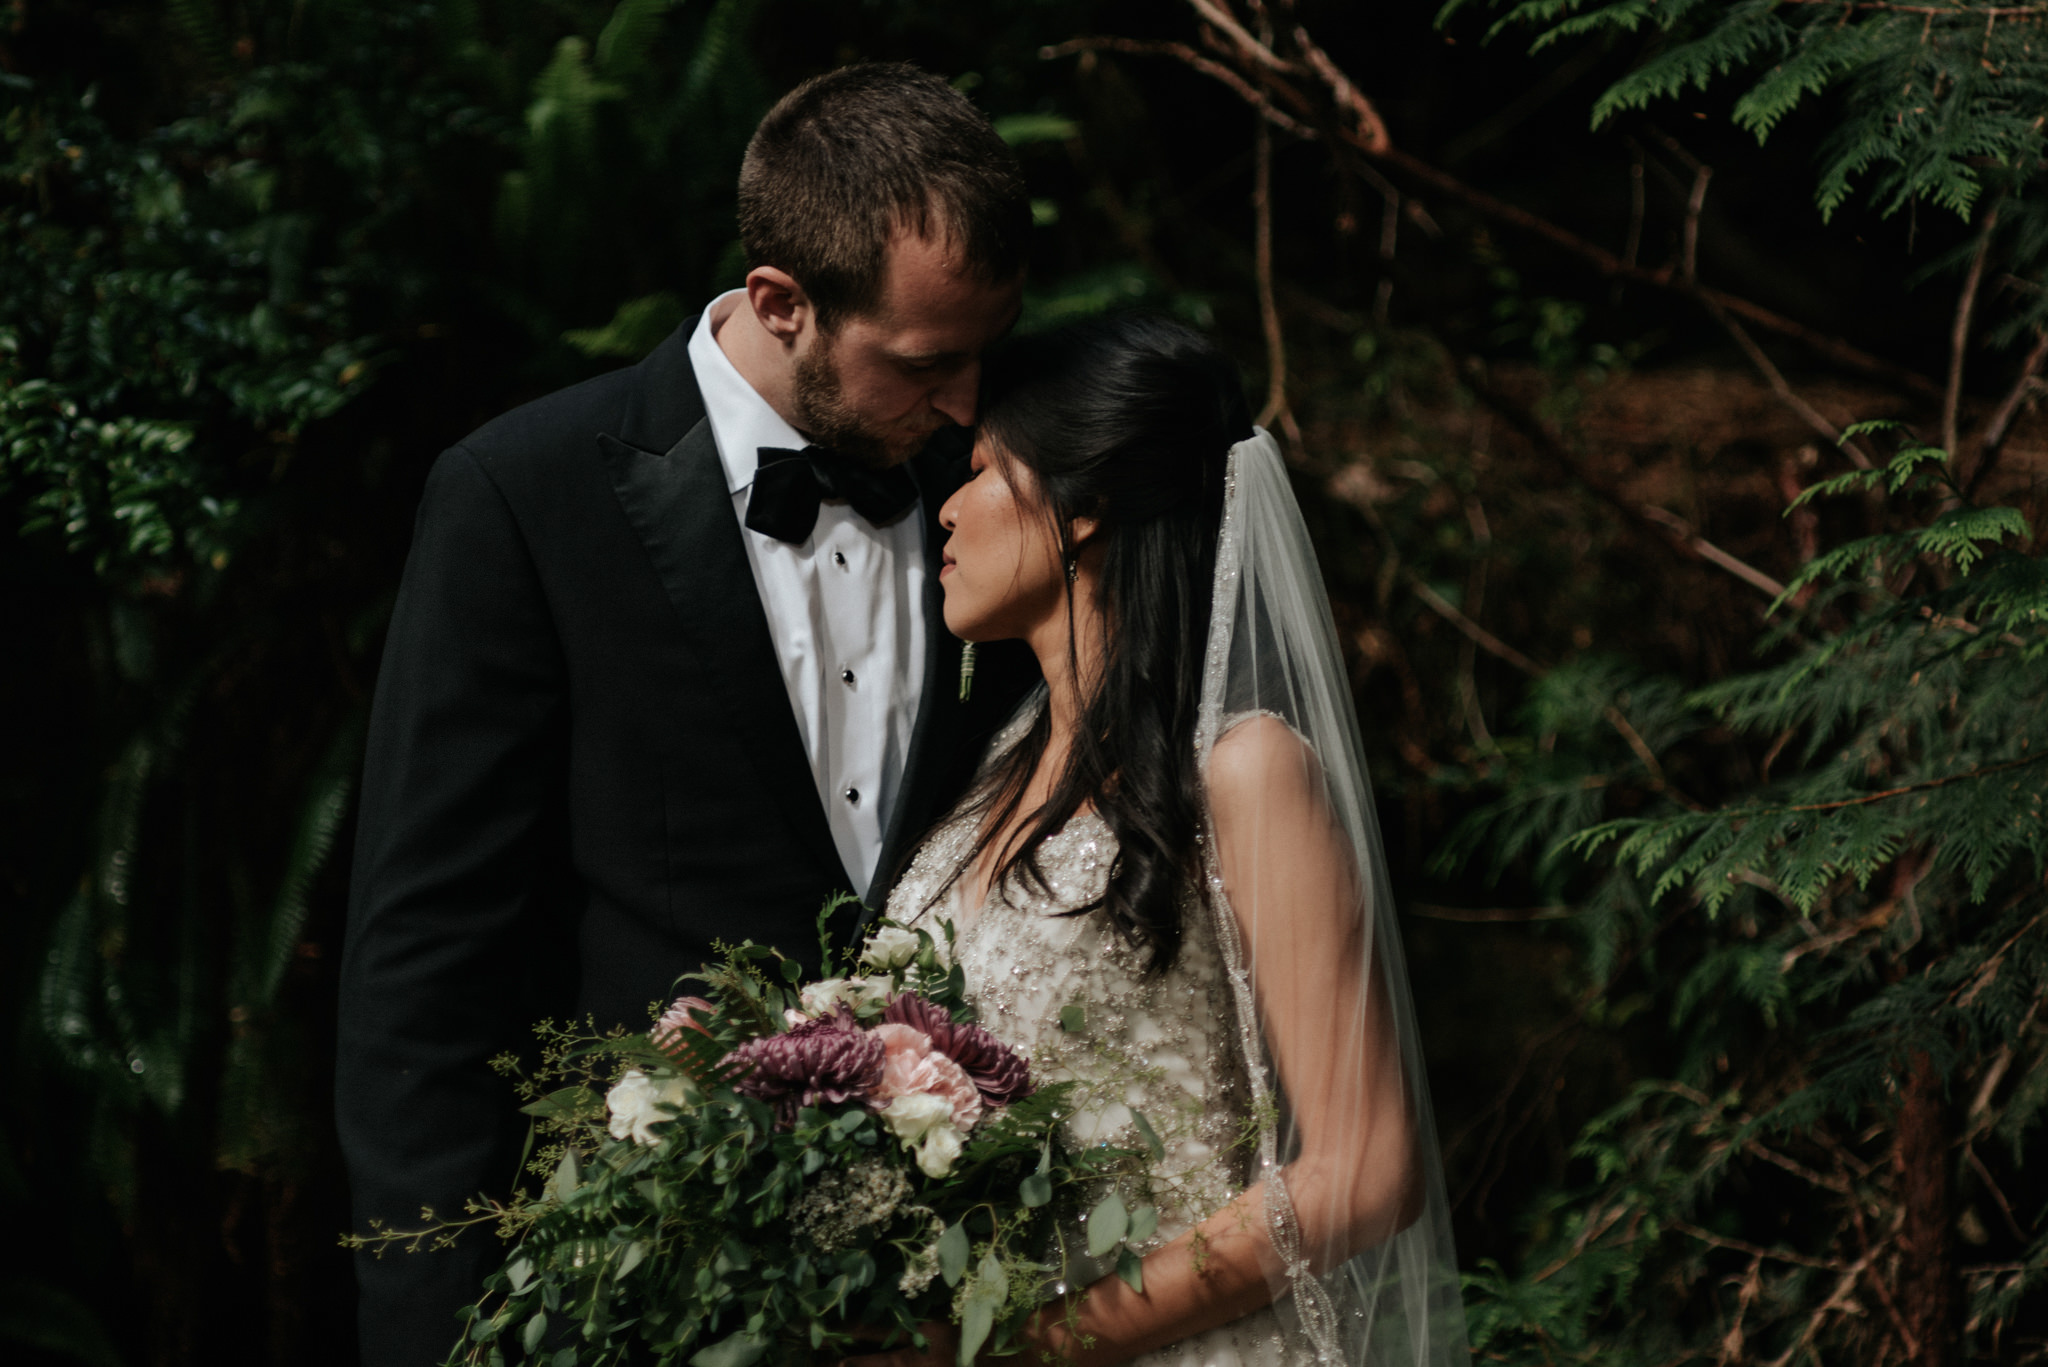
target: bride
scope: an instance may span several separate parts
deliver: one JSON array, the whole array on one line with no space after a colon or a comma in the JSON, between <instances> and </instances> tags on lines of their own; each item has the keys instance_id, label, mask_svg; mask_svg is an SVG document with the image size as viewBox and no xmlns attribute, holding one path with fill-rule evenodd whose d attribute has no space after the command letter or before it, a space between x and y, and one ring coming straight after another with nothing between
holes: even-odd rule
<instances>
[{"instance_id":1,"label":"bride","mask_svg":"<svg viewBox=\"0 0 2048 1367\"><path fill-rule=\"evenodd\" d=\"M1032 1358L1091 1367L1141 1360L1149 1367L1463 1363L1466 1348L1440 1170L1352 703L1319 575L1274 442L1251 426L1232 366L1196 333L1164 319L1126 314L1022 342L992 364L969 480L943 507L945 622L965 641L1025 640L1047 683L993 743L973 791L929 836L888 902L893 919L948 918L982 1024L1031 1059L1036 1074L1080 1083L1067 1142L1164 1148L1146 1191L1130 1194L1158 1210L1157 1230L1140 1242L1142 1292L1103 1266L1073 1263L1030 1328ZM858 1367L951 1364L956 1341L930 1325L931 1348L857 1357Z\"/></svg>"}]
</instances>

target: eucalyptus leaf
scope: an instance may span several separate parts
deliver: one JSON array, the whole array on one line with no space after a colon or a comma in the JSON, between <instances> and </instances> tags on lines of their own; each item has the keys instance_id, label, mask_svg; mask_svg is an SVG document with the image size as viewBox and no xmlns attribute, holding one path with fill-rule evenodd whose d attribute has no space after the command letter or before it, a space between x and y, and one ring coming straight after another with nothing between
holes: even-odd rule
<instances>
[{"instance_id":1,"label":"eucalyptus leaf","mask_svg":"<svg viewBox=\"0 0 2048 1367\"><path fill-rule=\"evenodd\" d=\"M516 1294L524 1291L533 1276L534 1269L532 1261L524 1255L515 1259L506 1269L512 1292Z\"/></svg>"},{"instance_id":2,"label":"eucalyptus leaf","mask_svg":"<svg viewBox=\"0 0 2048 1367\"><path fill-rule=\"evenodd\" d=\"M1023 1179L1019 1186L1019 1198L1027 1208L1037 1208L1046 1205L1052 1198L1052 1186L1049 1178L1043 1172L1034 1172Z\"/></svg>"},{"instance_id":3,"label":"eucalyptus leaf","mask_svg":"<svg viewBox=\"0 0 2048 1367\"><path fill-rule=\"evenodd\" d=\"M942 1277L948 1287L957 1286L965 1272L969 1254L969 1242L963 1223L955 1223L946 1229L937 1243L936 1250Z\"/></svg>"},{"instance_id":4,"label":"eucalyptus leaf","mask_svg":"<svg viewBox=\"0 0 2048 1367\"><path fill-rule=\"evenodd\" d=\"M1165 1147L1157 1133L1143 1114L1134 1110L1131 1114L1134 1125L1137 1129L1148 1153L1155 1162L1165 1157Z\"/></svg>"},{"instance_id":5,"label":"eucalyptus leaf","mask_svg":"<svg viewBox=\"0 0 2048 1367\"><path fill-rule=\"evenodd\" d=\"M635 1240L628 1244L619 1261L616 1276L622 1278L632 1271L645 1259L650 1246L646 1240Z\"/></svg>"},{"instance_id":6,"label":"eucalyptus leaf","mask_svg":"<svg viewBox=\"0 0 2048 1367\"><path fill-rule=\"evenodd\" d=\"M958 1361L959 1367L974 1367L975 1359L993 1327L994 1315L1008 1297L1009 1278L999 1259L992 1251L984 1255L967 1290L962 1314Z\"/></svg>"},{"instance_id":7,"label":"eucalyptus leaf","mask_svg":"<svg viewBox=\"0 0 2048 1367\"><path fill-rule=\"evenodd\" d=\"M1061 1008L1059 1015L1059 1019L1062 1030L1071 1034L1079 1034L1085 1030L1085 1012L1082 1006L1075 1004Z\"/></svg>"},{"instance_id":8,"label":"eucalyptus leaf","mask_svg":"<svg viewBox=\"0 0 2048 1367\"><path fill-rule=\"evenodd\" d=\"M1125 1248L1119 1255L1116 1269L1117 1275L1139 1294L1143 1294L1142 1260L1130 1248Z\"/></svg>"},{"instance_id":9,"label":"eucalyptus leaf","mask_svg":"<svg viewBox=\"0 0 2048 1367\"><path fill-rule=\"evenodd\" d=\"M1113 1190L1097 1204L1087 1217L1087 1248L1090 1256L1103 1257L1126 1238L1129 1227L1129 1217L1121 1197Z\"/></svg>"},{"instance_id":10,"label":"eucalyptus leaf","mask_svg":"<svg viewBox=\"0 0 2048 1367\"><path fill-rule=\"evenodd\" d=\"M536 1351L546 1332L548 1325L547 1313L543 1310L535 1313L528 1321L522 1334L522 1346L524 1353L530 1356Z\"/></svg>"},{"instance_id":11,"label":"eucalyptus leaf","mask_svg":"<svg viewBox=\"0 0 2048 1367\"><path fill-rule=\"evenodd\" d=\"M1159 1214L1157 1207L1152 1205L1142 1205L1131 1212L1127 1240L1131 1242L1140 1242L1150 1237L1157 1229Z\"/></svg>"},{"instance_id":12,"label":"eucalyptus leaf","mask_svg":"<svg viewBox=\"0 0 2048 1367\"><path fill-rule=\"evenodd\" d=\"M579 1086L570 1086L557 1089L518 1109L523 1113L540 1119L564 1115L575 1115L594 1109L595 1097L589 1089Z\"/></svg>"},{"instance_id":13,"label":"eucalyptus leaf","mask_svg":"<svg viewBox=\"0 0 2048 1367\"><path fill-rule=\"evenodd\" d=\"M697 1352L689 1359L690 1367L750 1367L764 1355L769 1345L769 1339L742 1330Z\"/></svg>"},{"instance_id":14,"label":"eucalyptus leaf","mask_svg":"<svg viewBox=\"0 0 2048 1367\"><path fill-rule=\"evenodd\" d=\"M565 1147L563 1155L552 1180L551 1189L556 1199L565 1201L575 1192L581 1181L580 1165L574 1147Z\"/></svg>"}]
</instances>

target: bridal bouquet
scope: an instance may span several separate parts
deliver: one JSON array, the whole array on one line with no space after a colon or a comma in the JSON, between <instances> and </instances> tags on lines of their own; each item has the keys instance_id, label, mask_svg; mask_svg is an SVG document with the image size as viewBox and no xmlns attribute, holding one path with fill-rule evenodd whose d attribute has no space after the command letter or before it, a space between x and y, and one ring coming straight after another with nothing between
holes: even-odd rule
<instances>
[{"instance_id":1,"label":"bridal bouquet","mask_svg":"<svg viewBox=\"0 0 2048 1367\"><path fill-rule=\"evenodd\" d=\"M1023 1059L972 1020L951 938L887 922L847 962L847 975L805 983L797 963L751 943L723 949L723 962L703 975L707 994L674 1001L643 1035L594 1036L545 1027L539 1072L518 1082L536 1120L534 1172L548 1176L541 1194L484 1205L430 1233L491 1221L513 1247L479 1303L465 1310L465 1334L449 1363L619 1364L637 1340L636 1361L709 1367L791 1363L925 1340L919 1326L937 1320L958 1325L961 1367L983 1349L1014 1350L1023 1324L1067 1265L1061 1235L1089 1194L1127 1176L1143 1187L1145 1153L1100 1146L1070 1153L1056 1135L1072 1089L1034 1079ZM1090 1256L1110 1258L1137 1285L1138 1261L1128 1245L1154 1228L1156 1213L1110 1195L1096 1203L1087 1230ZM376 1242L421 1238L384 1231Z\"/></svg>"}]
</instances>

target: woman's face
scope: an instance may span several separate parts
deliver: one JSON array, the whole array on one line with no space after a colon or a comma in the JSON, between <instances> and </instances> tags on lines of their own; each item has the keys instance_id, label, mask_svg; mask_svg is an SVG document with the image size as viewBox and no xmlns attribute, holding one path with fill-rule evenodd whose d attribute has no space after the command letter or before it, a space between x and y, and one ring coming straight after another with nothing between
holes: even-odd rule
<instances>
[{"instance_id":1,"label":"woman's face","mask_svg":"<svg viewBox=\"0 0 2048 1367\"><path fill-rule=\"evenodd\" d=\"M957 636L970 642L1030 638L1039 627L1062 618L1065 601L1065 577L1054 528L1040 505L1035 477L1022 463L999 454L985 435L978 435L971 457L971 475L941 508L939 522L950 534L944 548L941 576L946 626Z\"/></svg>"}]
</instances>

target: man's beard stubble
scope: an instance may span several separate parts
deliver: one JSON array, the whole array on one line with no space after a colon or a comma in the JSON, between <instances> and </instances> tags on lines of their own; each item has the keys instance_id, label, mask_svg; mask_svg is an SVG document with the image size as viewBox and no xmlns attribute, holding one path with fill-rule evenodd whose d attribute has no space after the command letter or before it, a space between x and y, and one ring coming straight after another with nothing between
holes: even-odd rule
<instances>
[{"instance_id":1,"label":"man's beard stubble","mask_svg":"<svg viewBox=\"0 0 2048 1367\"><path fill-rule=\"evenodd\" d=\"M892 450L888 434L880 433L863 420L846 400L833 353L833 335L821 330L813 347L795 362L792 374L792 402L802 432L815 443L873 470L887 469L903 462L919 450L930 433L917 434L907 449Z\"/></svg>"}]
</instances>

